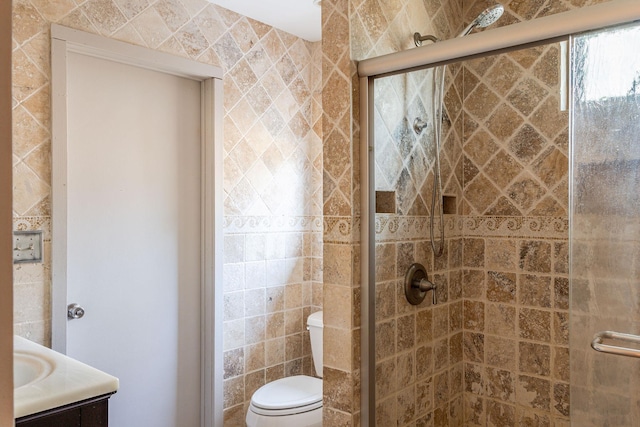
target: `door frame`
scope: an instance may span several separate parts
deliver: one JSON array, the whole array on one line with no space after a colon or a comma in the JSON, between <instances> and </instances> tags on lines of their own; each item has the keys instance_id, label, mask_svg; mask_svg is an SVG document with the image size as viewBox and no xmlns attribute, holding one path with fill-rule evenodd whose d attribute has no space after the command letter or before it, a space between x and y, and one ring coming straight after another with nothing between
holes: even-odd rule
<instances>
[{"instance_id":1,"label":"door frame","mask_svg":"<svg viewBox=\"0 0 640 427\"><path fill-rule=\"evenodd\" d=\"M201 427L223 427L223 360L222 355L223 315L222 281L223 215L223 127L223 72L221 68L53 24L51 28L52 96L52 298L51 306L52 349L66 354L67 295L67 53L72 52L109 60L199 81L201 85L201 231L201 397Z\"/></svg>"}]
</instances>

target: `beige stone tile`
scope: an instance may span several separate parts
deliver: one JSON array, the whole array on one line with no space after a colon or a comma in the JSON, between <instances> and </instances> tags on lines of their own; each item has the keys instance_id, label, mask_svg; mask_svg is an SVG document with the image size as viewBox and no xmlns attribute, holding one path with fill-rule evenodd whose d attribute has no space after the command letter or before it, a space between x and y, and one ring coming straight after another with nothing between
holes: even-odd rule
<instances>
[{"instance_id":1,"label":"beige stone tile","mask_svg":"<svg viewBox=\"0 0 640 427\"><path fill-rule=\"evenodd\" d=\"M267 314L266 319L266 327L265 336L267 340L275 338L282 337L285 335L284 322L284 312L275 312L277 313Z\"/></svg>"},{"instance_id":2,"label":"beige stone tile","mask_svg":"<svg viewBox=\"0 0 640 427\"><path fill-rule=\"evenodd\" d=\"M325 366L323 380L323 405L342 411L349 412L353 409L353 377L351 373L331 368Z\"/></svg>"},{"instance_id":3,"label":"beige stone tile","mask_svg":"<svg viewBox=\"0 0 640 427\"><path fill-rule=\"evenodd\" d=\"M266 309L267 313L273 313L284 310L284 298L285 286L267 287L266 294Z\"/></svg>"},{"instance_id":4,"label":"beige stone tile","mask_svg":"<svg viewBox=\"0 0 640 427\"><path fill-rule=\"evenodd\" d=\"M12 53L13 66L12 81L12 95L16 100L21 101L32 95L48 83L49 79L22 50L18 50Z\"/></svg>"},{"instance_id":5,"label":"beige stone tile","mask_svg":"<svg viewBox=\"0 0 640 427\"><path fill-rule=\"evenodd\" d=\"M14 286L14 323L40 322L49 320L50 304L50 287L47 282L35 282L31 283L22 283Z\"/></svg>"},{"instance_id":6,"label":"beige stone tile","mask_svg":"<svg viewBox=\"0 0 640 427\"><path fill-rule=\"evenodd\" d=\"M285 310L284 315L285 335L298 334L304 331L303 323L303 312L302 308L295 308L297 309Z\"/></svg>"},{"instance_id":7,"label":"beige stone tile","mask_svg":"<svg viewBox=\"0 0 640 427\"><path fill-rule=\"evenodd\" d=\"M265 307L266 293L264 288L260 288L258 289L253 289L245 290L244 295L244 316L247 317L256 316L265 314Z\"/></svg>"},{"instance_id":8,"label":"beige stone tile","mask_svg":"<svg viewBox=\"0 0 640 427\"><path fill-rule=\"evenodd\" d=\"M548 137L553 138L566 128L568 122L565 114L558 111L558 100L553 96L546 99L540 106L531 116L531 123L543 134Z\"/></svg>"},{"instance_id":9,"label":"beige stone tile","mask_svg":"<svg viewBox=\"0 0 640 427\"><path fill-rule=\"evenodd\" d=\"M464 326L465 330L480 331L484 331L484 313L485 303L478 301L472 301L464 300Z\"/></svg>"},{"instance_id":10,"label":"beige stone tile","mask_svg":"<svg viewBox=\"0 0 640 427\"><path fill-rule=\"evenodd\" d=\"M516 242L511 239L486 239L485 242L486 246L485 253L486 264L487 268L496 271L515 271L517 267L517 259Z\"/></svg>"},{"instance_id":11,"label":"beige stone tile","mask_svg":"<svg viewBox=\"0 0 640 427\"><path fill-rule=\"evenodd\" d=\"M435 372L448 368L449 364L449 342L447 338L445 338L434 342L433 346L434 368Z\"/></svg>"},{"instance_id":12,"label":"beige stone tile","mask_svg":"<svg viewBox=\"0 0 640 427\"><path fill-rule=\"evenodd\" d=\"M31 38L37 34L47 29L48 23L38 11L36 7L28 1L23 0L13 2L13 8L12 37L20 44Z\"/></svg>"},{"instance_id":13,"label":"beige stone tile","mask_svg":"<svg viewBox=\"0 0 640 427\"><path fill-rule=\"evenodd\" d=\"M515 273L511 273L490 271L487 276L488 277L487 284L487 299L492 302L515 303L517 291L516 278L517 277Z\"/></svg>"},{"instance_id":14,"label":"beige stone tile","mask_svg":"<svg viewBox=\"0 0 640 427\"><path fill-rule=\"evenodd\" d=\"M397 331L396 336L397 342L396 346L396 350L399 352L411 349L415 344L415 329L416 317L413 313L405 316L399 317L396 322Z\"/></svg>"},{"instance_id":15,"label":"beige stone tile","mask_svg":"<svg viewBox=\"0 0 640 427\"><path fill-rule=\"evenodd\" d=\"M439 338L448 334L449 332L449 320L448 305L436 305L433 309L433 338Z\"/></svg>"},{"instance_id":16,"label":"beige stone tile","mask_svg":"<svg viewBox=\"0 0 640 427\"><path fill-rule=\"evenodd\" d=\"M525 116L528 116L539 104L547 95L547 90L540 85L535 79L524 77L509 94L506 99L521 113Z\"/></svg>"},{"instance_id":17,"label":"beige stone tile","mask_svg":"<svg viewBox=\"0 0 640 427\"><path fill-rule=\"evenodd\" d=\"M505 337L515 337L516 327L516 311L515 307L504 304L487 304L486 311L486 316L485 320L486 324L486 332L492 334L499 335Z\"/></svg>"},{"instance_id":18,"label":"beige stone tile","mask_svg":"<svg viewBox=\"0 0 640 427\"><path fill-rule=\"evenodd\" d=\"M284 337L276 338L265 341L265 363L267 367L269 367L284 363L285 359L285 341ZM282 367L284 370L284 365Z\"/></svg>"},{"instance_id":19,"label":"beige stone tile","mask_svg":"<svg viewBox=\"0 0 640 427\"><path fill-rule=\"evenodd\" d=\"M249 373L245 376L245 401L250 400L255 391L257 391L261 386L265 385L265 369L260 370Z\"/></svg>"},{"instance_id":20,"label":"beige stone tile","mask_svg":"<svg viewBox=\"0 0 640 427\"><path fill-rule=\"evenodd\" d=\"M351 283L351 267L352 249L350 245L328 244L324 244L324 253L323 266L324 282L338 285L349 286Z\"/></svg>"},{"instance_id":21,"label":"beige stone tile","mask_svg":"<svg viewBox=\"0 0 640 427\"><path fill-rule=\"evenodd\" d=\"M246 344L255 344L265 340L265 316L256 316L249 318L245 318L245 340Z\"/></svg>"},{"instance_id":22,"label":"beige stone tile","mask_svg":"<svg viewBox=\"0 0 640 427\"><path fill-rule=\"evenodd\" d=\"M526 165L527 165L543 150L548 143L548 140L537 132L531 125L525 124L508 143L509 150L515 157Z\"/></svg>"},{"instance_id":23,"label":"beige stone tile","mask_svg":"<svg viewBox=\"0 0 640 427\"><path fill-rule=\"evenodd\" d=\"M236 319L238 320L225 321L223 327L223 350L228 350L239 347L243 345L245 340L244 329L244 319Z\"/></svg>"},{"instance_id":24,"label":"beige stone tile","mask_svg":"<svg viewBox=\"0 0 640 427\"><path fill-rule=\"evenodd\" d=\"M144 39L140 36L135 28L132 24L128 23L128 24L122 27L113 34L112 38L123 41L127 43L142 46L146 46Z\"/></svg>"},{"instance_id":25,"label":"beige stone tile","mask_svg":"<svg viewBox=\"0 0 640 427\"><path fill-rule=\"evenodd\" d=\"M519 371L523 373L533 374L546 377L550 375L551 371L551 346L526 342L519 342Z\"/></svg>"},{"instance_id":26,"label":"beige stone tile","mask_svg":"<svg viewBox=\"0 0 640 427\"><path fill-rule=\"evenodd\" d=\"M555 312L553 315L553 342L556 344L565 345L569 345L569 325L570 323L569 314L565 312Z\"/></svg>"},{"instance_id":27,"label":"beige stone tile","mask_svg":"<svg viewBox=\"0 0 640 427\"><path fill-rule=\"evenodd\" d=\"M469 362L484 363L485 358L484 355L485 349L484 341L485 335L480 333L465 332L463 338L464 360Z\"/></svg>"},{"instance_id":28,"label":"beige stone tile","mask_svg":"<svg viewBox=\"0 0 640 427\"><path fill-rule=\"evenodd\" d=\"M516 425L516 411L515 406L491 400L486 400L487 406L486 411L487 421L486 425L492 427L509 426Z\"/></svg>"},{"instance_id":29,"label":"beige stone tile","mask_svg":"<svg viewBox=\"0 0 640 427\"><path fill-rule=\"evenodd\" d=\"M229 408L236 405L243 404L245 395L244 397L245 392L244 385L244 377L242 376L223 381L223 401L224 407Z\"/></svg>"},{"instance_id":30,"label":"beige stone tile","mask_svg":"<svg viewBox=\"0 0 640 427\"><path fill-rule=\"evenodd\" d=\"M519 311L519 321L520 337L527 339L547 342L551 342L551 312L533 309L521 308Z\"/></svg>"},{"instance_id":31,"label":"beige stone tile","mask_svg":"<svg viewBox=\"0 0 640 427\"><path fill-rule=\"evenodd\" d=\"M523 169L523 167L511 156L504 150L500 150L488 164L484 167L483 171L489 179L496 183L498 188L503 189L507 189L507 188Z\"/></svg>"},{"instance_id":32,"label":"beige stone tile","mask_svg":"<svg viewBox=\"0 0 640 427\"><path fill-rule=\"evenodd\" d=\"M50 191L49 185L41 179L27 166L23 163L18 163L13 169L13 210L19 214L23 214L27 212L35 205L49 195Z\"/></svg>"},{"instance_id":33,"label":"beige stone tile","mask_svg":"<svg viewBox=\"0 0 640 427\"><path fill-rule=\"evenodd\" d=\"M348 287L325 284L324 287L324 300L331 303L326 304L323 310L324 324L338 328L347 329L351 328L352 324L352 319L351 314L353 305L352 290Z\"/></svg>"},{"instance_id":34,"label":"beige stone tile","mask_svg":"<svg viewBox=\"0 0 640 427\"><path fill-rule=\"evenodd\" d=\"M484 426L485 424L484 402L483 398L467 393L464 396L464 418L467 426L472 427Z\"/></svg>"},{"instance_id":35,"label":"beige stone tile","mask_svg":"<svg viewBox=\"0 0 640 427\"><path fill-rule=\"evenodd\" d=\"M396 360L392 358L375 364L376 366L376 374L375 378L376 382L375 386L376 388L376 398L381 400L390 395L395 393L397 385L396 376Z\"/></svg>"},{"instance_id":36,"label":"beige stone tile","mask_svg":"<svg viewBox=\"0 0 640 427\"><path fill-rule=\"evenodd\" d=\"M523 275L518 275L518 293L519 303L523 305L546 308L551 308L551 278L547 276Z\"/></svg>"},{"instance_id":37,"label":"beige stone tile","mask_svg":"<svg viewBox=\"0 0 640 427\"><path fill-rule=\"evenodd\" d=\"M496 187L483 175L480 175L467 186L465 193L465 198L477 214L483 214L489 206L493 203L500 193Z\"/></svg>"},{"instance_id":38,"label":"beige stone tile","mask_svg":"<svg viewBox=\"0 0 640 427\"><path fill-rule=\"evenodd\" d=\"M568 160L565 154L556 148L554 147L550 147L540 155L532 165L533 170L538 178L548 187L552 187L566 177L568 172Z\"/></svg>"},{"instance_id":39,"label":"beige stone tile","mask_svg":"<svg viewBox=\"0 0 640 427\"><path fill-rule=\"evenodd\" d=\"M552 374L554 378L563 381L570 381L570 353L568 348L564 347L553 347Z\"/></svg>"},{"instance_id":40,"label":"beige stone tile","mask_svg":"<svg viewBox=\"0 0 640 427\"><path fill-rule=\"evenodd\" d=\"M549 273L551 270L551 246L550 242L530 240L520 242L519 251L519 267L525 271L544 273Z\"/></svg>"},{"instance_id":41,"label":"beige stone tile","mask_svg":"<svg viewBox=\"0 0 640 427\"><path fill-rule=\"evenodd\" d=\"M85 14L98 30L101 34L106 36L112 34L126 23L127 19L112 0L89 0L82 5L82 9Z\"/></svg>"},{"instance_id":42,"label":"beige stone tile","mask_svg":"<svg viewBox=\"0 0 640 427\"><path fill-rule=\"evenodd\" d=\"M551 397L551 386L549 380L524 375L520 375L517 380L516 385L516 399L517 403L531 408L549 411L550 409Z\"/></svg>"},{"instance_id":43,"label":"beige stone tile","mask_svg":"<svg viewBox=\"0 0 640 427\"><path fill-rule=\"evenodd\" d=\"M326 372L327 367L351 371L353 352L351 344L352 333L348 330L339 329L325 326L323 331L324 335L324 339L323 360ZM381 360L380 357L375 360Z\"/></svg>"},{"instance_id":44,"label":"beige stone tile","mask_svg":"<svg viewBox=\"0 0 640 427\"><path fill-rule=\"evenodd\" d=\"M484 239L464 238L464 242L463 263L465 267L476 268L483 267L485 264L485 243Z\"/></svg>"},{"instance_id":45,"label":"beige stone tile","mask_svg":"<svg viewBox=\"0 0 640 427\"><path fill-rule=\"evenodd\" d=\"M245 424L245 419L246 413L244 409L244 405L240 404L229 408L225 408L223 417L225 426L234 427L244 427L246 423Z\"/></svg>"},{"instance_id":46,"label":"beige stone tile","mask_svg":"<svg viewBox=\"0 0 640 427\"><path fill-rule=\"evenodd\" d=\"M302 284L290 284L285 286L285 309L290 310L288 309L293 309L302 307Z\"/></svg>"},{"instance_id":47,"label":"beige stone tile","mask_svg":"<svg viewBox=\"0 0 640 427\"><path fill-rule=\"evenodd\" d=\"M179 31L175 33L175 37L190 58L196 58L203 54L208 48L210 46L207 40L199 28L194 22L191 21L181 27Z\"/></svg>"},{"instance_id":48,"label":"beige stone tile","mask_svg":"<svg viewBox=\"0 0 640 427\"><path fill-rule=\"evenodd\" d=\"M77 29L95 34L99 34L99 30L94 25L83 11L82 9L78 8L63 18L59 23L62 25L72 28Z\"/></svg>"},{"instance_id":49,"label":"beige stone tile","mask_svg":"<svg viewBox=\"0 0 640 427\"><path fill-rule=\"evenodd\" d=\"M244 375L245 370L244 348L238 348L228 351L224 352L223 357L223 364L224 362L223 370L224 380Z\"/></svg>"},{"instance_id":50,"label":"beige stone tile","mask_svg":"<svg viewBox=\"0 0 640 427\"><path fill-rule=\"evenodd\" d=\"M491 335L485 335L485 361L488 365L512 371L516 369L516 354L517 346L515 340L500 337Z\"/></svg>"},{"instance_id":51,"label":"beige stone tile","mask_svg":"<svg viewBox=\"0 0 640 427\"><path fill-rule=\"evenodd\" d=\"M114 0L117 5L126 17L127 19L131 20L149 6L149 0Z\"/></svg>"}]
</instances>

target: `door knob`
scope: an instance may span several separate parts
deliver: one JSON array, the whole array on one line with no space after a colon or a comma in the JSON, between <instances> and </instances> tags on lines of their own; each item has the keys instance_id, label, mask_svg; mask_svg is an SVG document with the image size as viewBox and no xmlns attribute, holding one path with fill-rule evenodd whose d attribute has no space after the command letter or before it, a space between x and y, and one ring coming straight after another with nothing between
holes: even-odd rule
<instances>
[{"instance_id":1,"label":"door knob","mask_svg":"<svg viewBox=\"0 0 640 427\"><path fill-rule=\"evenodd\" d=\"M73 303L68 305L68 311L67 316L68 314L68 319L79 319L83 317L85 313L85 310L80 306L76 303Z\"/></svg>"}]
</instances>

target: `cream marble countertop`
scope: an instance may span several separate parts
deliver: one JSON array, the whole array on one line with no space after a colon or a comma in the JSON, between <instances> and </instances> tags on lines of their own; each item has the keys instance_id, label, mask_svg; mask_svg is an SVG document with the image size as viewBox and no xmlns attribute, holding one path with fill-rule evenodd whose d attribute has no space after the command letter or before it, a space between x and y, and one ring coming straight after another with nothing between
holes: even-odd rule
<instances>
[{"instance_id":1,"label":"cream marble countertop","mask_svg":"<svg viewBox=\"0 0 640 427\"><path fill-rule=\"evenodd\" d=\"M119 380L112 376L78 361L21 337L14 336L14 364L19 360L28 365L33 363L37 378L22 386L18 385L14 390L14 416L17 418L62 406L87 399L115 392L119 386ZM15 381L19 382L20 376L16 375Z\"/></svg>"}]
</instances>

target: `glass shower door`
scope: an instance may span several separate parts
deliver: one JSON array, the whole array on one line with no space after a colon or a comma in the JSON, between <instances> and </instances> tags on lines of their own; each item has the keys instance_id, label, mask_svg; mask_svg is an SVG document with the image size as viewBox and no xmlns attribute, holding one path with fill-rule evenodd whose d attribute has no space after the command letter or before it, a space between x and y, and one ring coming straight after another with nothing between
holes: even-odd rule
<instances>
[{"instance_id":1,"label":"glass shower door","mask_svg":"<svg viewBox=\"0 0 640 427\"><path fill-rule=\"evenodd\" d=\"M571 312L571 425L583 427L627 427L640 426L640 58L640 25L613 28L572 38L572 128L570 240Z\"/></svg>"}]
</instances>

